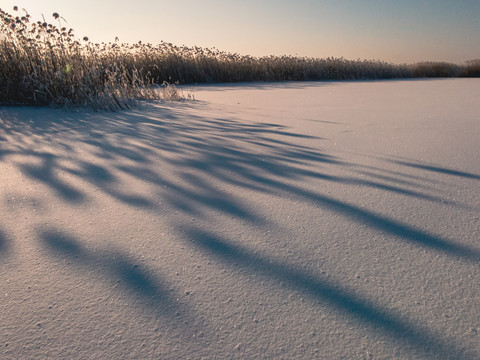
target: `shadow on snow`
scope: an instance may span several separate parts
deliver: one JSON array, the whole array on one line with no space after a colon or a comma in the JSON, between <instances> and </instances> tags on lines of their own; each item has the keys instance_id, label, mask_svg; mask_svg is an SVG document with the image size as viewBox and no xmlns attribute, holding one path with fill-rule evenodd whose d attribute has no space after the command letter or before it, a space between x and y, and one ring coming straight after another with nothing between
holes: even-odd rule
<instances>
[{"instance_id":1,"label":"shadow on snow","mask_svg":"<svg viewBox=\"0 0 480 360\"><path fill-rule=\"evenodd\" d=\"M273 260L259 256L231 243L225 239L198 229L191 228L186 230L187 239L200 250L218 258L229 265L244 268L249 272L255 272L269 279L286 284L291 288L303 292L319 302L324 303L358 320L372 328L376 331L389 336L396 341L422 352L429 357L455 359L465 359L470 357L453 344L432 333L426 328L421 328L406 321L400 316L377 305L362 299L353 293L291 266L278 263Z\"/></svg>"},{"instance_id":2,"label":"shadow on snow","mask_svg":"<svg viewBox=\"0 0 480 360\"><path fill-rule=\"evenodd\" d=\"M447 204L422 181L403 172L351 163L333 155L299 143L303 140L315 140L312 136L295 133L284 126L264 123L248 123L233 116L209 117L196 116L186 110L207 107L201 103L176 105L147 105L145 109L112 114L67 113L42 109L0 111L2 130L0 134L0 161L12 161L27 178L44 185L58 198L74 206L89 200L90 194L74 184L79 182L114 199L122 205L159 213L163 210L158 204L164 201L173 209L189 215L204 216L211 211L247 221L253 225L264 225L264 215L252 208L240 197L216 187L232 186L273 196L297 198L379 231L389 234L408 243L469 262L479 263L479 251L330 196L300 186L306 180L371 189L400 196L452 206L459 205L454 203ZM196 246L228 262L233 262L275 280L280 280L389 335L431 354L451 354L451 358L461 358L462 352L425 330L417 329L397 316L359 298L353 294L291 267L269 261L213 235L192 228L188 236ZM120 281L128 292L170 315L176 306L159 280L119 252L113 251L95 253L85 248L72 237L54 230L40 231L40 238L53 253L71 258L84 268L116 282ZM480 175L408 162L396 162L400 166L414 167L426 171L478 179ZM5 236L0 233L0 256L7 246ZM331 175L337 170L350 171L348 176ZM138 182L144 185L141 192L133 186Z\"/></svg>"}]
</instances>

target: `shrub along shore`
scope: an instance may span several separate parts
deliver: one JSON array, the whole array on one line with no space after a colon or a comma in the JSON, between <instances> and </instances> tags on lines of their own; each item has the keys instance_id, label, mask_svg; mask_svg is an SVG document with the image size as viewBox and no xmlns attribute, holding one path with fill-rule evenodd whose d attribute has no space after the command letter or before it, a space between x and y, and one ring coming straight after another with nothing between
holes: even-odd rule
<instances>
[{"instance_id":1,"label":"shrub along shore","mask_svg":"<svg viewBox=\"0 0 480 360\"><path fill-rule=\"evenodd\" d=\"M392 64L377 60L349 60L342 58L315 58L284 56L255 57L196 47L177 46L163 42L158 45L145 44L105 43L98 44L90 42L88 38L78 39L72 30L64 26L65 21L57 13L53 13L53 24L42 21L33 21L28 13L15 7L15 16L0 9L0 105L44 105L60 107L85 107L95 110L117 110L134 107L140 99L182 99L181 93L171 84L270 81L346 80L389 79L435 77L480 77L480 60L473 60L461 65L442 62L425 62L414 64Z\"/></svg>"}]
</instances>

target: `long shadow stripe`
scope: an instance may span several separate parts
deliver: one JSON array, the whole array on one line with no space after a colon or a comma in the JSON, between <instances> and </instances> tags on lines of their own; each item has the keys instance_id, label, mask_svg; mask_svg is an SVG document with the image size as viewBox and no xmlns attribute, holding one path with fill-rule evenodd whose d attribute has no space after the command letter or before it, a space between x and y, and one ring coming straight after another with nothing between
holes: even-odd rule
<instances>
[{"instance_id":1,"label":"long shadow stripe","mask_svg":"<svg viewBox=\"0 0 480 360\"><path fill-rule=\"evenodd\" d=\"M187 236L194 245L230 264L241 267L250 271L254 271L267 277L287 284L292 288L303 292L318 300L336 308L370 326L377 331L388 335L420 351L427 357L455 359L469 359L469 355L460 349L451 341L445 340L425 329L420 328L383 309L344 290L334 286L325 281L316 278L290 266L277 263L248 252L212 234L192 228L187 231Z\"/></svg>"}]
</instances>

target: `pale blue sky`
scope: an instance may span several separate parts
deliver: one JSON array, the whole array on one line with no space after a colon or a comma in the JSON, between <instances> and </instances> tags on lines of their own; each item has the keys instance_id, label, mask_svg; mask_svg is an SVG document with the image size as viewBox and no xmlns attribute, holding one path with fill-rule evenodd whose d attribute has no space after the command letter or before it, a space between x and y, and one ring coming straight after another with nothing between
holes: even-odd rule
<instances>
[{"instance_id":1,"label":"pale blue sky","mask_svg":"<svg viewBox=\"0 0 480 360\"><path fill-rule=\"evenodd\" d=\"M480 0L316 0L277 1L269 0L185 0L179 1L167 0L138 0L134 1L106 0L61 1L57 0L0 0L0 8L12 13L13 5L24 7L37 19L42 12L48 21L53 21L50 14L57 12L66 19L79 37L87 36L95 42L112 41L118 36L122 42L135 42L139 40L156 44L162 40L179 45L215 47L221 50L257 56L282 54L317 57L344 57L350 59L379 59L394 63L413 62L426 60L459 62L480 57Z\"/></svg>"}]
</instances>

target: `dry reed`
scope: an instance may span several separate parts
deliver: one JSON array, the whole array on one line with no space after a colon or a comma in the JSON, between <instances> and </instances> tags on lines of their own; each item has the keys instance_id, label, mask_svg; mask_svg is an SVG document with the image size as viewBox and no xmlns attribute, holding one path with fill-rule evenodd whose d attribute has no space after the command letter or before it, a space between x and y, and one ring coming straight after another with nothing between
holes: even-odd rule
<instances>
[{"instance_id":1,"label":"dry reed","mask_svg":"<svg viewBox=\"0 0 480 360\"><path fill-rule=\"evenodd\" d=\"M462 66L448 63L429 62L410 65L397 65L375 60L349 60L342 58L329 58L323 59L287 56L255 57L196 47L176 46L165 42L155 45L139 43L133 44L117 43L93 43L86 37L79 41L73 30L65 27L63 18L57 13L52 14L56 25L40 21L34 22L24 8L19 16L13 16L0 9L0 105L46 105L64 107L84 106L96 110L114 110L129 108L136 105L139 99L182 99L183 95L172 83L186 83L264 81L347 80L382 79L425 77L480 76L480 60L471 61Z\"/></svg>"}]
</instances>

